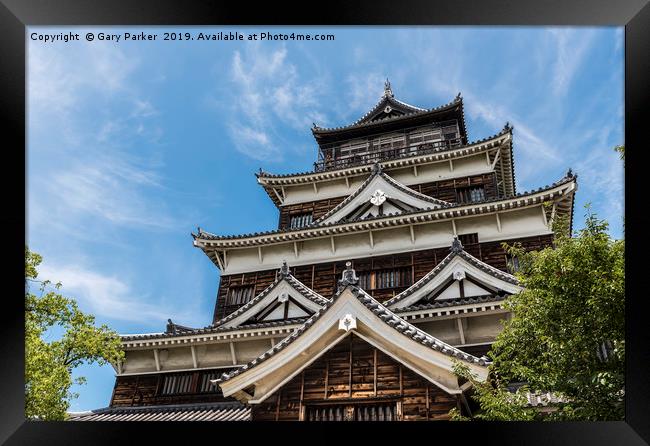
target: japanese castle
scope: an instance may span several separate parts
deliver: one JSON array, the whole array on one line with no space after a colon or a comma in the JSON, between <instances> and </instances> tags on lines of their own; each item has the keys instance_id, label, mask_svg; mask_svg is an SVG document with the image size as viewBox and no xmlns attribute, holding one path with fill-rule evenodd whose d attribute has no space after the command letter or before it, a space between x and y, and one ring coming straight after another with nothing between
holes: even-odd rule
<instances>
[{"instance_id":1,"label":"japanese castle","mask_svg":"<svg viewBox=\"0 0 650 446\"><path fill-rule=\"evenodd\" d=\"M551 245L554 235L550 225L560 215L571 220L578 178L570 172L551 185L527 192L516 191L513 149L513 129L508 123L494 135L473 142L468 139L461 94L445 105L426 109L397 100L388 81L377 104L356 122L337 128L312 127L319 154L312 171L288 174L256 173L257 181L279 210L279 228L251 234L222 235L200 230L192 235L194 243L221 272L212 324L202 328L187 327L169 320L164 332L121 336L127 360L115 366L116 380L109 407L72 416L76 420L292 420L296 421L357 420L447 420L452 407L467 415L476 409L470 383L459 379L452 370L455 361L463 361L480 380L488 377L488 350L509 314L503 307L504 298L522 290L514 274L519 262L505 252L502 243L519 243L530 251ZM528 400L532 406L546 406L553 401L537 396Z\"/></svg>"}]
</instances>

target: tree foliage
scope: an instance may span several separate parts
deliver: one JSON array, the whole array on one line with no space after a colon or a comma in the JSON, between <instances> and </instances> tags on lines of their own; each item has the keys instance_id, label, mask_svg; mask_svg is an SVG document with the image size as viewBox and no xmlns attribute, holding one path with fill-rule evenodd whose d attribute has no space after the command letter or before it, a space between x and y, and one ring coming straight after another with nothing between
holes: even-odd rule
<instances>
[{"instance_id":1,"label":"tree foliage","mask_svg":"<svg viewBox=\"0 0 650 446\"><path fill-rule=\"evenodd\" d=\"M94 316L81 312L75 301L58 293L61 283L52 286L51 281L39 281L37 267L42 261L42 257L25 247L25 271L26 277L25 310L26 335L25 375L26 417L30 419L47 420L63 420L71 400L79 396L69 390L73 383L82 384L86 381L84 377L72 379L72 370L80 365L95 363L102 365L124 360L124 356L118 334L104 325L96 328ZM39 296L30 292L30 284L38 284ZM48 338L60 332L61 335L48 342Z\"/></svg>"},{"instance_id":2,"label":"tree foliage","mask_svg":"<svg viewBox=\"0 0 650 446\"><path fill-rule=\"evenodd\" d=\"M472 419L490 421L531 421L537 419L539 415L535 409L527 406L527 400L525 396L528 386L521 386L515 393L511 393L497 375L492 373L486 381L480 381L471 371L469 366L454 359L453 371L460 378L471 382L473 391L471 398L479 404L480 410L470 418L464 416L455 408L450 411L451 421L468 421Z\"/></svg>"},{"instance_id":3,"label":"tree foliage","mask_svg":"<svg viewBox=\"0 0 650 446\"><path fill-rule=\"evenodd\" d=\"M525 290L506 299L504 307L512 312L512 318L504 322L504 327L492 347L491 379L486 383L473 382L476 390L474 397L482 408L476 418L497 420L506 419L525 419L529 416L516 396L508 396L505 386L500 382L525 382L533 391L551 392L567 401L547 419L590 420L620 420L624 418L624 374L625 352L624 325L624 240L613 240L607 233L608 223L600 220L588 208L584 227L575 237L570 237L567 220L558 220L554 226L556 235L554 245L540 251L526 252L518 245L507 247L508 251L519 258L520 271L516 274ZM471 380L466 371L458 370L458 375Z\"/></svg>"}]
</instances>

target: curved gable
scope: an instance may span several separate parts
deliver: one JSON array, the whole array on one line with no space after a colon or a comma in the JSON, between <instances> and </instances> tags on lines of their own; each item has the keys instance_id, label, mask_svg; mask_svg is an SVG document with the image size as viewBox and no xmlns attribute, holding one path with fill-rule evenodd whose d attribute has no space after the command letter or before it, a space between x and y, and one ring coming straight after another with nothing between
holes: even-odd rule
<instances>
[{"instance_id":1,"label":"curved gable","mask_svg":"<svg viewBox=\"0 0 650 446\"><path fill-rule=\"evenodd\" d=\"M381 171L380 165L375 165L374 172L356 191L314 223L316 225L332 224L341 221L352 221L384 215L407 213L419 210L435 209L451 205L449 203L424 195L400 183Z\"/></svg>"}]
</instances>

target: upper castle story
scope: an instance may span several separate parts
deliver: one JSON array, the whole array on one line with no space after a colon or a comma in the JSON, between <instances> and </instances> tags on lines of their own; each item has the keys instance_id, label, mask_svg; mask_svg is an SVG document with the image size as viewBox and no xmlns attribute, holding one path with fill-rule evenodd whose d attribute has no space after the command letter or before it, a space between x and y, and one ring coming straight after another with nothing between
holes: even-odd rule
<instances>
[{"instance_id":1,"label":"upper castle story","mask_svg":"<svg viewBox=\"0 0 650 446\"><path fill-rule=\"evenodd\" d=\"M409 156L422 155L467 144L467 133L465 128L462 99L460 94L450 103L431 109L425 109L408 104L395 98L390 82L386 80L383 94L376 105L358 120L347 126L332 128L325 128L314 125L312 132L318 144L318 160L314 164L314 171L319 172L344 168Z\"/></svg>"}]
</instances>

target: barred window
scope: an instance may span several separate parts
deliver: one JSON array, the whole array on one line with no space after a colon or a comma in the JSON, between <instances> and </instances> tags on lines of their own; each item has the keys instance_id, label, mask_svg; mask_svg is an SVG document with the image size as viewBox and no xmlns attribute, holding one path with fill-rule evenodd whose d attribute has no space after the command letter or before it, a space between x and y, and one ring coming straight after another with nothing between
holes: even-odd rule
<instances>
[{"instance_id":1,"label":"barred window","mask_svg":"<svg viewBox=\"0 0 650 446\"><path fill-rule=\"evenodd\" d=\"M462 188L457 188L457 201L460 203L465 203L483 201L485 198L485 191L484 186L477 186Z\"/></svg>"},{"instance_id":2,"label":"barred window","mask_svg":"<svg viewBox=\"0 0 650 446\"><path fill-rule=\"evenodd\" d=\"M242 305L246 303L251 300L254 295L254 284L249 286L234 286L229 288L227 297L226 301L226 305Z\"/></svg>"},{"instance_id":3,"label":"barred window","mask_svg":"<svg viewBox=\"0 0 650 446\"><path fill-rule=\"evenodd\" d=\"M478 234L479 233L470 233L468 234L459 234L458 237L459 240L463 246L475 244L479 243Z\"/></svg>"},{"instance_id":4,"label":"barred window","mask_svg":"<svg viewBox=\"0 0 650 446\"><path fill-rule=\"evenodd\" d=\"M187 374L175 375L164 375L163 386L162 384L161 395L170 395L188 393L191 391L192 376L191 372Z\"/></svg>"},{"instance_id":5,"label":"barred window","mask_svg":"<svg viewBox=\"0 0 650 446\"><path fill-rule=\"evenodd\" d=\"M359 282L359 286L363 289L368 290L392 288L404 287L412 285L411 268L407 267L405 268L399 268L382 270L378 271L362 272L358 274Z\"/></svg>"},{"instance_id":6,"label":"barred window","mask_svg":"<svg viewBox=\"0 0 650 446\"><path fill-rule=\"evenodd\" d=\"M294 229L295 228L300 228L308 225L312 223L313 215L312 213L304 213L302 214L298 214L290 216L290 228Z\"/></svg>"},{"instance_id":7,"label":"barred window","mask_svg":"<svg viewBox=\"0 0 650 446\"><path fill-rule=\"evenodd\" d=\"M210 380L218 379L221 373L215 372L202 373L201 375L198 392L203 393L210 393L218 391L218 386L211 384Z\"/></svg>"}]
</instances>

